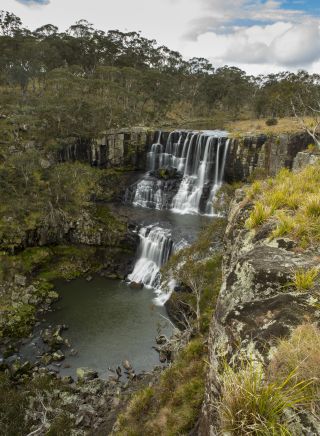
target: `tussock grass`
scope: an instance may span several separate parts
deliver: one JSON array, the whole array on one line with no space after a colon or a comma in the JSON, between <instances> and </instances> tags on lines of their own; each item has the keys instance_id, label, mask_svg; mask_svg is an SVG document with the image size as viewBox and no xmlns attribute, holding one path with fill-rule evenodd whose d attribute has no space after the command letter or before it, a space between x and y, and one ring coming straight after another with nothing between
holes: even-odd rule
<instances>
[{"instance_id":1,"label":"tussock grass","mask_svg":"<svg viewBox=\"0 0 320 436\"><path fill-rule=\"evenodd\" d=\"M274 238L281 237L285 236L289 234L293 231L295 225L294 220L291 216L281 211L276 215L278 223L276 228L272 233L272 237Z\"/></svg>"},{"instance_id":2,"label":"tussock grass","mask_svg":"<svg viewBox=\"0 0 320 436\"><path fill-rule=\"evenodd\" d=\"M299 291L303 292L314 289L316 279L319 275L319 269L314 267L315 268L307 269L299 269L293 272L293 278L292 285Z\"/></svg>"},{"instance_id":3,"label":"tussock grass","mask_svg":"<svg viewBox=\"0 0 320 436\"><path fill-rule=\"evenodd\" d=\"M272 212L271 208L267 206L265 206L262 202L258 201L257 201L251 214L249 218L246 223L247 228L251 229L255 228L260 225L267 220L270 216Z\"/></svg>"},{"instance_id":4,"label":"tussock grass","mask_svg":"<svg viewBox=\"0 0 320 436\"><path fill-rule=\"evenodd\" d=\"M221 376L221 398L217 406L221 427L221 434L240 436L245 435L269 436L282 435L291 435L298 415L302 411L310 411L315 415L319 415L320 409L320 330L316 325L308 323L296 327L289 338L280 340L269 364L265 367L260 363L246 360L237 370L226 364Z\"/></svg>"},{"instance_id":5,"label":"tussock grass","mask_svg":"<svg viewBox=\"0 0 320 436\"><path fill-rule=\"evenodd\" d=\"M254 207L246 223L247 228L252 229L256 228L268 220L272 219L276 224L276 228L270 236L273 238L281 236L289 236L297 240L302 248L309 246L318 246L320 243L320 161L312 165L308 166L298 173L293 173L286 169L281 170L276 177L253 185L248 190L248 198L254 201Z\"/></svg>"},{"instance_id":6,"label":"tussock grass","mask_svg":"<svg viewBox=\"0 0 320 436\"><path fill-rule=\"evenodd\" d=\"M289 424L286 420L284 412L288 409L295 409L306 401L304 392L309 382L302 381L295 383L291 383L293 376L293 372L280 381L270 381L266 379L264 370L261 364L256 364L252 362L247 362L238 372L228 366L225 369L222 382L222 400L219 409L222 431L234 435L290 435Z\"/></svg>"},{"instance_id":7,"label":"tussock grass","mask_svg":"<svg viewBox=\"0 0 320 436\"><path fill-rule=\"evenodd\" d=\"M310 399L309 406L318 413L320 412L320 330L315 324L304 324L297 327L293 332L290 338L281 340L278 346L277 351L273 356L268 369L269 377L273 380L280 380L286 377L287 373L292 373L293 375L290 381L291 384L296 384L310 379L310 383L306 387L306 394Z\"/></svg>"}]
</instances>

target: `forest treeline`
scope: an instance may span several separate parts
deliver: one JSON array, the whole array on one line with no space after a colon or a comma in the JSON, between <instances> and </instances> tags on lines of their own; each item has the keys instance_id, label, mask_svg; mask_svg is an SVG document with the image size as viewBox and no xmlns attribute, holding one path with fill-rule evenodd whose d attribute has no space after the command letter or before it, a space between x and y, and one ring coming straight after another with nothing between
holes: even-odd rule
<instances>
[{"instance_id":1,"label":"forest treeline","mask_svg":"<svg viewBox=\"0 0 320 436\"><path fill-rule=\"evenodd\" d=\"M311 100L319 91L320 75L300 71L296 74L289 72L254 77L235 67L227 66L216 68L205 58L184 59L181 54L144 37L138 32L103 31L94 29L92 25L84 20L77 22L65 32L60 32L56 26L49 24L32 31L24 27L20 18L8 12L2 11L0 17L0 91L1 142L17 141L17 124L22 132L28 130L28 136L47 144L63 143L67 138L92 137L109 128L126 127L137 125L159 125L166 122L178 125L189 120L204 118L223 120L266 117L273 118L293 115L292 100L301 94L304 99L309 95Z\"/></svg>"}]
</instances>

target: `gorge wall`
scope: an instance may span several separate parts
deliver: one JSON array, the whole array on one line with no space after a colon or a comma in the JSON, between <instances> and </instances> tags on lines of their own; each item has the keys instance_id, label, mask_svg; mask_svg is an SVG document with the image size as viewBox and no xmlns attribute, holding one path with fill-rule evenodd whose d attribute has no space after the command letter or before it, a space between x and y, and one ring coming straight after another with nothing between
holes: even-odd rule
<instances>
[{"instance_id":1,"label":"gorge wall","mask_svg":"<svg viewBox=\"0 0 320 436\"><path fill-rule=\"evenodd\" d=\"M266 175L274 175L283 167L292 168L295 156L306 149L311 140L307 134L301 133L292 134L245 136L236 138L231 135L226 159L225 180L229 182L244 181L257 170L262 172ZM138 170L145 170L147 165L147 154L151 149L151 145L157 142L159 131L152 129L134 128L136 129L122 129L110 131L97 140L83 140L65 147L58 152L58 161L81 161L101 168L128 166ZM167 142L170 132L162 131L161 136L163 145Z\"/></svg>"}]
</instances>

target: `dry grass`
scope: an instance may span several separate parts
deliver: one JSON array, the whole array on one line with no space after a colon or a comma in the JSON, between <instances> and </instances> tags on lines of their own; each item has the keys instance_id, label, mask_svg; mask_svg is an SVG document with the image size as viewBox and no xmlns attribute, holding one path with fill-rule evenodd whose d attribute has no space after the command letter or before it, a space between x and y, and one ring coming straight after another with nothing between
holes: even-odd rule
<instances>
[{"instance_id":1,"label":"dry grass","mask_svg":"<svg viewBox=\"0 0 320 436\"><path fill-rule=\"evenodd\" d=\"M238 135L242 136L247 135L270 134L296 133L302 130L301 126L295 118L286 117L278 119L278 124L271 126L267 126L266 123L267 119L253 119L243 120L228 122L225 127L233 135ZM310 124L312 121L311 117L310 119L306 119L306 122Z\"/></svg>"},{"instance_id":2,"label":"dry grass","mask_svg":"<svg viewBox=\"0 0 320 436\"><path fill-rule=\"evenodd\" d=\"M257 227L267 220L273 220L276 224L276 228L270 237L289 236L295 238L303 249L311 246L318 246L320 243L320 161L315 164L307 167L298 173L293 173L286 169L281 170L279 174L273 179L269 179L254 183L248 190L248 198L254 201L254 208L246 224L248 228L253 229Z\"/></svg>"},{"instance_id":3,"label":"dry grass","mask_svg":"<svg viewBox=\"0 0 320 436\"><path fill-rule=\"evenodd\" d=\"M238 436L247 435L271 436L280 435L291 435L295 425L297 414L304 410L318 417L320 410L320 330L315 324L304 324L295 328L289 338L280 340L269 364L266 368L256 362L246 361L236 370L226 365L221 377L221 400L218 406L222 434Z\"/></svg>"}]
</instances>

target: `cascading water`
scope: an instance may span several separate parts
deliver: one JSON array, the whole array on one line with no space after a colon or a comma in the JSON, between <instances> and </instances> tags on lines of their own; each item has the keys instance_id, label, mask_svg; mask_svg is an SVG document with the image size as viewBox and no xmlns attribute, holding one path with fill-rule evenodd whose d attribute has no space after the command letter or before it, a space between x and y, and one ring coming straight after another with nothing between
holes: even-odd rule
<instances>
[{"instance_id":1,"label":"cascading water","mask_svg":"<svg viewBox=\"0 0 320 436\"><path fill-rule=\"evenodd\" d=\"M143 178L127 192L126 198L133 205L156 210L168 209L179 214L192 215L198 214L214 216L213 202L217 192L222 184L229 146L229 140L225 131L205 131L201 132L185 131L173 131L168 135L159 131L147 157L147 172ZM163 305L171 295L161 290L161 278L160 271L163 265L168 261L171 254L188 245L185 240L173 242L172 231L155 224L140 229L140 244L136 263L133 272L127 278L132 282L141 283L145 286L154 289L158 295L154 300L155 304Z\"/></svg>"},{"instance_id":2,"label":"cascading water","mask_svg":"<svg viewBox=\"0 0 320 436\"><path fill-rule=\"evenodd\" d=\"M213 203L215 198L218 191L222 186L225 167L226 163L226 159L230 143L230 139L227 139L224 149L222 161L221 165L219 165L219 157L220 153L221 141L218 142L218 146L216 163L214 183L211 190L206 206L206 214L210 216L214 216L214 210Z\"/></svg>"},{"instance_id":3,"label":"cascading water","mask_svg":"<svg viewBox=\"0 0 320 436\"><path fill-rule=\"evenodd\" d=\"M171 238L171 231L155 225L152 226L144 227L139 231L140 241L138 259L135 265L134 270L127 278L132 282L141 283L148 287L158 288L160 281L160 269L168 260L173 249L173 242Z\"/></svg>"},{"instance_id":4,"label":"cascading water","mask_svg":"<svg viewBox=\"0 0 320 436\"><path fill-rule=\"evenodd\" d=\"M165 135L159 132L156 140L147 156L147 172L143 179L136 185L132 203L136 206L158 209L170 209L177 213L184 214L195 214L202 213L210 215L214 215L212 204L216 193L222 183L227 156L229 140L227 140L227 133L222 131L205 131L201 132L175 131L169 134L165 144L161 144ZM166 169L170 171L169 174L173 174L170 180L163 179L161 172Z\"/></svg>"}]
</instances>

